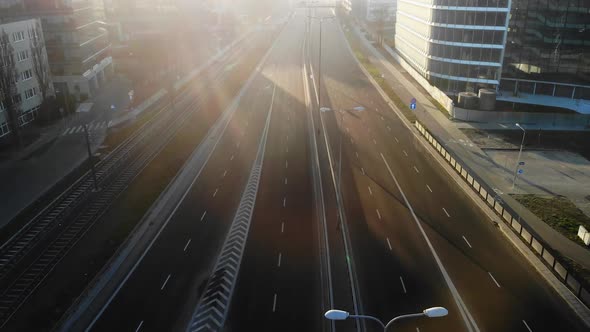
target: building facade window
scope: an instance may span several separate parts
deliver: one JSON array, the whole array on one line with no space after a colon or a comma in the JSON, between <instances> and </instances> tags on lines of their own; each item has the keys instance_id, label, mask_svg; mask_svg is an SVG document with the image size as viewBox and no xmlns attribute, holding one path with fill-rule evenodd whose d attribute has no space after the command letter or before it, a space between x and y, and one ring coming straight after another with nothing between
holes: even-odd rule
<instances>
[{"instance_id":1,"label":"building facade window","mask_svg":"<svg viewBox=\"0 0 590 332\"><path fill-rule=\"evenodd\" d=\"M25 99L27 100L33 98L37 93L36 88L31 88L26 90L25 91Z\"/></svg>"},{"instance_id":2,"label":"building facade window","mask_svg":"<svg viewBox=\"0 0 590 332\"><path fill-rule=\"evenodd\" d=\"M17 52L17 56L16 57L18 62L21 62L26 60L29 59L29 54L28 50L25 50Z\"/></svg>"},{"instance_id":3,"label":"building facade window","mask_svg":"<svg viewBox=\"0 0 590 332\"><path fill-rule=\"evenodd\" d=\"M13 42L17 42L21 41L25 39L25 35L24 31L17 31L19 32L14 32L12 35Z\"/></svg>"},{"instance_id":4,"label":"building facade window","mask_svg":"<svg viewBox=\"0 0 590 332\"><path fill-rule=\"evenodd\" d=\"M21 72L21 81L25 81L31 79L33 76L32 70L30 69Z\"/></svg>"}]
</instances>

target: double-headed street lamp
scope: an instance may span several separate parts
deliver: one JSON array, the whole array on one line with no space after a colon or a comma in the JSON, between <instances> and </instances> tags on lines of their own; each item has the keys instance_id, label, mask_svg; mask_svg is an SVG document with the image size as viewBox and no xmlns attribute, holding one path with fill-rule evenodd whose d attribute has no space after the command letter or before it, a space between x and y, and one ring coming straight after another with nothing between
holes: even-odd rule
<instances>
[{"instance_id":1,"label":"double-headed street lamp","mask_svg":"<svg viewBox=\"0 0 590 332\"><path fill-rule=\"evenodd\" d=\"M365 315L352 315L348 312L341 310L334 310L336 309L328 310L324 315L326 319L333 320L345 320L349 318L358 319L365 319L374 321L380 324L384 332L395 322L403 319L410 318L426 317L431 318L442 317L448 315L448 310L443 307L433 307L426 309L422 313L407 314L398 316L385 323L379 319L373 316Z\"/></svg>"},{"instance_id":2,"label":"double-headed street lamp","mask_svg":"<svg viewBox=\"0 0 590 332\"><path fill-rule=\"evenodd\" d=\"M516 123L515 126L519 128L523 131L523 134L519 152L516 165L515 164L515 169L513 179L512 189L516 188L515 187L515 183L518 172L519 167L520 165L520 161L524 143L525 138L526 134L526 130L518 123Z\"/></svg>"}]
</instances>

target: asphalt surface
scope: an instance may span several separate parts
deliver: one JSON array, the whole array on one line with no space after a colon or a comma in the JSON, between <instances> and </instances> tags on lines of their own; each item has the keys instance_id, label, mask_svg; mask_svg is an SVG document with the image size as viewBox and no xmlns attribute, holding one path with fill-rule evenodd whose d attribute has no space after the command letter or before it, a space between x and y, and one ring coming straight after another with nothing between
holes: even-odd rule
<instances>
[{"instance_id":1,"label":"asphalt surface","mask_svg":"<svg viewBox=\"0 0 590 332\"><path fill-rule=\"evenodd\" d=\"M271 83L262 75L258 75L252 83L251 87L242 98L238 109L231 120L224 134L199 177L159 237L127 281L92 327L94 331L118 330L123 331L134 331L141 324L141 331L162 331L176 329L181 329L196 304L200 287L204 286L233 216L250 171L250 167L255 156L273 90L263 88Z\"/></svg>"},{"instance_id":2,"label":"asphalt surface","mask_svg":"<svg viewBox=\"0 0 590 332\"><path fill-rule=\"evenodd\" d=\"M339 141L342 136L342 191L361 295L362 311L386 320L400 314L416 312L431 306L446 306L450 315L444 318L414 320L397 325L401 331L462 331L581 331L586 330L562 301L526 261L461 191L436 165L387 105L363 74L347 49L344 37L335 20L323 23L322 86L322 106L344 111L343 116L336 112L322 112L334 156L338 156ZM314 69L317 69L317 42L313 48ZM317 16L331 16L330 11L318 11ZM331 239L339 232L338 228L332 228ZM314 22L314 35L320 27ZM353 111L360 105L365 111ZM393 175L402 189L397 188ZM375 325L367 324L369 331ZM461 314L460 306L466 308Z\"/></svg>"},{"instance_id":3,"label":"asphalt surface","mask_svg":"<svg viewBox=\"0 0 590 332\"><path fill-rule=\"evenodd\" d=\"M294 17L284 29L265 67L271 69L268 78L277 87L260 185L247 243L226 326L227 331L320 331L323 319L321 310L317 229L313 209L312 184L307 122L308 116L304 96L302 71L303 55L302 51L305 35L305 20Z\"/></svg>"},{"instance_id":4,"label":"asphalt surface","mask_svg":"<svg viewBox=\"0 0 590 332\"><path fill-rule=\"evenodd\" d=\"M396 331L581 331L586 330L544 281L454 183L439 169L366 78L349 52L337 20L323 22L322 106L343 112L319 112L316 104L313 108L314 129L323 123L326 129L314 131L318 137L332 276L333 306L352 311L351 277L347 268L353 261L360 297L357 301L362 313L374 315L384 320L400 314L418 312L430 306L445 306L450 316L434 319L422 318L396 324ZM322 299L328 290L321 287L318 242L319 237L312 188L309 124L304 98L302 68L304 61L311 60L314 71L318 68L318 22L312 21L311 35L306 35L306 13L300 11L285 27L267 61L240 102L238 111L200 176L156 242L93 327L95 331L162 331L182 328L186 317L194 308L232 220L254 158L275 87L276 91L263 171L248 240L225 330L238 331L318 331L324 328ZM336 199L327 158L324 136L329 143L336 167L338 163L338 146L342 143L341 188L351 246L347 253L343 244L343 227L338 224ZM337 331L354 330L353 320L336 323ZM305 43L311 48L311 59L302 58ZM330 10L317 10L316 16L331 16ZM314 85L319 75L315 71L308 83ZM367 331L378 331L377 326L367 323ZM364 111L352 110L361 105Z\"/></svg>"}]
</instances>

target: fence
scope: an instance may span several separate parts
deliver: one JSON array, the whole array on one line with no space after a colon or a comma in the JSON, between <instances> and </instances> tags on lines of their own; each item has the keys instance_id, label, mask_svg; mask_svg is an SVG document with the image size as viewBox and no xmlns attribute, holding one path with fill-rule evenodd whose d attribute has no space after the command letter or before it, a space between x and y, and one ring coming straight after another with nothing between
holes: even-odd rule
<instances>
[{"instance_id":1,"label":"fence","mask_svg":"<svg viewBox=\"0 0 590 332\"><path fill-rule=\"evenodd\" d=\"M502 205L502 201L498 198L496 193L473 173L467 169L450 153L436 140L420 122L416 121L415 125L419 131L424 137L485 202L495 211L497 215L519 235L519 238L537 254L558 278L561 282L569 288L586 306L590 306L590 292L576 277L574 272L568 271L564 265L558 261L557 256L543 241L535 237L535 233L522 223L519 215L513 211Z\"/></svg>"}]
</instances>

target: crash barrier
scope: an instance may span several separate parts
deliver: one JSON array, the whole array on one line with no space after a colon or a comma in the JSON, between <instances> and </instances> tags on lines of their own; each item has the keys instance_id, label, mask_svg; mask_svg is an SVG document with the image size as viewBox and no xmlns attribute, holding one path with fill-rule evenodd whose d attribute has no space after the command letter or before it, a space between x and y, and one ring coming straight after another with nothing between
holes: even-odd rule
<instances>
[{"instance_id":1,"label":"crash barrier","mask_svg":"<svg viewBox=\"0 0 590 332\"><path fill-rule=\"evenodd\" d=\"M568 287L586 306L590 306L590 291L578 280L582 280L575 271L568 270L564 264L560 263L559 258L549 246L542 241L510 207L505 207L499 195L473 173L462 165L453 155L454 153L447 151L429 131L417 120L415 125L424 138L428 141L447 162L470 186L489 207L493 209L498 216L503 220L506 225L510 226L523 242L536 253L562 283Z\"/></svg>"}]
</instances>

